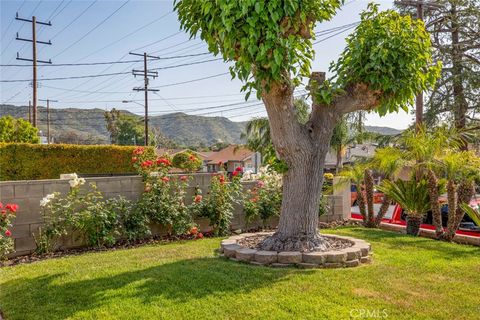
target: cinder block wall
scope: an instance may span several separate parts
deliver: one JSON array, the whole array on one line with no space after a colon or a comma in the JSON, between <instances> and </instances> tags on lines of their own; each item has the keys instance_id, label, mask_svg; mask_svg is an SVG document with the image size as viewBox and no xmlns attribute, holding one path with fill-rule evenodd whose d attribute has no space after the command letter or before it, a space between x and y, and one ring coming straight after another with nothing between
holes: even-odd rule
<instances>
[{"instance_id":1,"label":"cinder block wall","mask_svg":"<svg viewBox=\"0 0 480 320\"><path fill-rule=\"evenodd\" d=\"M34 235L38 233L38 228L42 226L42 218L40 200L45 196L54 192L67 193L70 189L68 180L54 179L56 180L10 181L0 183L0 201L4 203L15 203L19 205L19 209L11 230L15 245L15 252L12 256L18 256L28 254L34 251L36 247ZM86 178L87 184L95 184L100 192L107 198L122 196L130 200L138 200L144 187L140 176L118 176L116 177L108 177ZM330 212L319 219L324 222L329 222L335 220L342 220L350 217L350 209L344 205L349 202L349 192L348 199L342 194L329 195ZM236 204L231 226L233 230L250 228L261 226L262 222L258 221L247 224L245 220L242 205ZM199 186L205 195L208 191L210 184L211 174L194 174L188 195L193 195L195 186ZM81 245L73 236L63 243L63 247L75 247ZM198 219L197 222L203 231L209 230L208 219ZM267 226L275 227L279 221L277 217L267 222ZM158 226L153 226L152 231L156 234L161 234L164 229ZM245 191L252 187L255 183L242 183Z\"/></svg>"}]
</instances>

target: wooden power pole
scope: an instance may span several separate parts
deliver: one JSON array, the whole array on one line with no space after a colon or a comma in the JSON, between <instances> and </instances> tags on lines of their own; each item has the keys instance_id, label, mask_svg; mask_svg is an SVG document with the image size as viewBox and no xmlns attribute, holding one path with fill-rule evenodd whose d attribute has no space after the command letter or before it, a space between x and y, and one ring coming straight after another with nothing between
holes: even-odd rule
<instances>
[{"instance_id":1,"label":"wooden power pole","mask_svg":"<svg viewBox=\"0 0 480 320\"><path fill-rule=\"evenodd\" d=\"M157 71L149 71L147 65L147 58L154 59L160 59L160 57L148 55L145 51L143 54L130 52L129 54L137 56L142 56L144 61L144 66L143 70L139 70L133 69L131 73L135 76L139 75L144 77L144 88L138 87L133 88L134 91L144 91L144 102L145 114L144 118L145 136L145 143L144 141L145 146L149 146L148 127L148 92L150 91L155 92L160 90L156 89L148 89L149 81L149 77L155 78L159 76Z\"/></svg>"},{"instance_id":2,"label":"wooden power pole","mask_svg":"<svg viewBox=\"0 0 480 320\"><path fill-rule=\"evenodd\" d=\"M29 99L28 110L28 120L30 124L32 124L32 120L31 107L31 102Z\"/></svg>"},{"instance_id":3,"label":"wooden power pole","mask_svg":"<svg viewBox=\"0 0 480 320\"><path fill-rule=\"evenodd\" d=\"M51 41L46 42L37 40L36 35L36 24L51 26L51 22L43 22L37 21L35 16L32 16L32 19L27 19L19 17L17 12L15 19L20 21L31 22L32 24L32 39L20 38L17 32L16 40L30 42L32 43L32 59L28 59L19 57L19 53L17 51L17 60L30 61L32 62L33 70L32 84L33 92L32 101L33 99L33 116L32 123L34 127L37 127L37 63L46 63L51 64L51 60L47 61L37 60L37 43L51 45Z\"/></svg>"},{"instance_id":4,"label":"wooden power pole","mask_svg":"<svg viewBox=\"0 0 480 320\"><path fill-rule=\"evenodd\" d=\"M50 110L49 103L52 102L58 102L58 100L43 99L39 99L39 101L45 101L46 103L46 111L47 115L46 119L47 123L47 144L50 144L51 139L50 130Z\"/></svg>"},{"instance_id":5,"label":"wooden power pole","mask_svg":"<svg viewBox=\"0 0 480 320\"><path fill-rule=\"evenodd\" d=\"M423 22L423 17L424 9L438 9L443 7L442 5L420 0L401 0L399 1L394 1L395 5L400 6L409 7L415 7L417 11L416 13L417 19L422 20ZM419 131L422 125L423 121L424 105L423 96L423 92L420 92L416 97L416 107L415 111L416 117L416 124L415 128L417 133Z\"/></svg>"}]
</instances>

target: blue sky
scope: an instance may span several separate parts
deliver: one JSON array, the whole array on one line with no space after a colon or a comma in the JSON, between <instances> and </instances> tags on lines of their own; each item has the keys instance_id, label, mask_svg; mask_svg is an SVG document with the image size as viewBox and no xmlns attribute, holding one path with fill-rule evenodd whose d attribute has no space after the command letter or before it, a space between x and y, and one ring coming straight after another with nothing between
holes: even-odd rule
<instances>
[{"instance_id":1,"label":"blue sky","mask_svg":"<svg viewBox=\"0 0 480 320\"><path fill-rule=\"evenodd\" d=\"M53 1L9 1L1 0L1 64L29 64L15 59L17 51L21 57L31 58L31 43L13 40L17 31L22 38L31 38L31 24L13 19L18 9L20 17L36 16L38 20L51 20L53 26L37 27L37 40L52 40L52 46L38 44L38 59L45 60L51 59L54 64L137 60L139 57L128 55L129 51L146 52L162 57L193 55L207 52L206 46L198 39L189 40L189 36L180 30L176 15L172 10L174 1L143 1L139 0L121 1L81 1L75 0ZM150 93L150 114L155 115L178 111L211 116L225 116L234 121L243 121L255 116L265 115L263 105L256 105L254 96L244 108L236 104L244 101L240 91L241 83L236 80L231 81L229 75L218 75L228 72L228 65L221 61L214 61L189 66L159 70L159 77L150 82L152 87L160 87L158 94ZM142 69L142 62L132 62L110 65L74 66L57 67L42 66L38 69L39 81L38 98L60 100L53 107L101 108L108 109L114 107L142 113L143 92L136 93L131 88L142 85L143 80L127 73L133 68ZM344 39L353 28L334 36L314 46L316 53L313 70L327 71L330 61L337 59L345 44ZM360 13L370 1L362 0L349 1L332 21L318 25L316 31L340 26L358 21ZM31 97L31 88L28 82L0 84L0 101L18 105L26 105ZM413 118L409 113L401 112L381 118L374 114L368 115L366 124L386 126L402 129L407 127ZM149 62L149 68L158 68L215 59L211 54L154 61ZM0 67L1 80L31 79L31 67ZM42 81L42 78L66 77L118 72L125 72L126 74L104 77L66 80ZM393 1L377 1L383 10L390 8ZM210 79L175 85L177 83L216 75ZM211 110L206 107L232 105ZM123 99L136 102L122 103Z\"/></svg>"}]
</instances>

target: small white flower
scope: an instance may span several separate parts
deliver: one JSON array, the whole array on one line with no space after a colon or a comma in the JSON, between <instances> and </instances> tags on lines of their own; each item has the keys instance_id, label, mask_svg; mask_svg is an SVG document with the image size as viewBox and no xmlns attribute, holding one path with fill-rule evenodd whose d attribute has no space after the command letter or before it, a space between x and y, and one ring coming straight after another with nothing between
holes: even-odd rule
<instances>
[{"instance_id":1,"label":"small white flower","mask_svg":"<svg viewBox=\"0 0 480 320\"><path fill-rule=\"evenodd\" d=\"M78 180L78 184L81 185L85 184L85 182L86 182L84 178L79 178Z\"/></svg>"},{"instance_id":2,"label":"small white flower","mask_svg":"<svg viewBox=\"0 0 480 320\"><path fill-rule=\"evenodd\" d=\"M41 207L45 207L55 196L55 194L51 193L53 194L50 194L46 196L40 201L40 205Z\"/></svg>"},{"instance_id":3,"label":"small white flower","mask_svg":"<svg viewBox=\"0 0 480 320\"><path fill-rule=\"evenodd\" d=\"M72 179L74 180L70 180L69 183L69 184L71 188L75 188L78 184L78 180L76 179Z\"/></svg>"}]
</instances>

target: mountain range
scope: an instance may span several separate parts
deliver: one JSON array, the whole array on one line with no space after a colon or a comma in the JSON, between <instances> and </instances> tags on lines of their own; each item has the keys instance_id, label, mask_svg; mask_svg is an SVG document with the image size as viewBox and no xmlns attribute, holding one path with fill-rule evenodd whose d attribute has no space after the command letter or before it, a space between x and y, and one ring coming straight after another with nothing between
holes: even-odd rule
<instances>
[{"instance_id":1,"label":"mountain range","mask_svg":"<svg viewBox=\"0 0 480 320\"><path fill-rule=\"evenodd\" d=\"M210 145L220 142L237 144L242 143L241 134L245 127L246 122L235 122L223 117L211 117L191 115L180 112L149 117L150 127L158 129L164 136L181 145L191 146ZM75 140L79 143L94 144L109 143L109 135L105 125L104 114L105 110L96 108L96 109L67 108L63 109L50 108L50 125L51 135L57 140L69 138ZM18 118L28 119L28 106L20 106L0 104L0 116L9 115ZM366 130L388 135L399 134L400 130L387 127L366 126ZM46 108L38 106L38 125L41 132L46 132ZM141 116L122 109L122 113L141 118Z\"/></svg>"}]
</instances>

